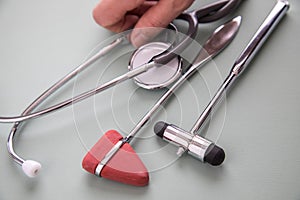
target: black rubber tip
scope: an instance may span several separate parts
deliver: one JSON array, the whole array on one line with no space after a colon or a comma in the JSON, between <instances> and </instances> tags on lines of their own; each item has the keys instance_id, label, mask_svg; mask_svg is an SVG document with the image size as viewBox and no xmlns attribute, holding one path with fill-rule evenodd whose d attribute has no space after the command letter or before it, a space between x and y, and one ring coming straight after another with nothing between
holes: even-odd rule
<instances>
[{"instance_id":1,"label":"black rubber tip","mask_svg":"<svg viewBox=\"0 0 300 200\"><path fill-rule=\"evenodd\" d=\"M164 122L160 121L156 123L154 127L154 131L156 135L162 138L163 138L163 135L165 130L169 124L168 124Z\"/></svg>"},{"instance_id":2,"label":"black rubber tip","mask_svg":"<svg viewBox=\"0 0 300 200\"><path fill-rule=\"evenodd\" d=\"M204 157L204 161L214 166L216 166L221 165L225 158L225 153L223 149L214 144L212 144L207 150Z\"/></svg>"}]
</instances>

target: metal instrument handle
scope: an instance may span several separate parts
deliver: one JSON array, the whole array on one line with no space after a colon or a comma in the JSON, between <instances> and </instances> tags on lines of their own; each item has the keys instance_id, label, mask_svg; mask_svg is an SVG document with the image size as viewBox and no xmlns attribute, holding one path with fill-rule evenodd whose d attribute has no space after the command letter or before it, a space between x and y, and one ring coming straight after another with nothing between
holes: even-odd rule
<instances>
[{"instance_id":1,"label":"metal instrument handle","mask_svg":"<svg viewBox=\"0 0 300 200\"><path fill-rule=\"evenodd\" d=\"M270 13L250 41L247 46L236 61L232 69L232 72L236 74L240 74L250 62L256 54L265 41L278 23L282 18L289 8L289 4L288 1L284 0L279 0L274 7Z\"/></svg>"},{"instance_id":2,"label":"metal instrument handle","mask_svg":"<svg viewBox=\"0 0 300 200\"><path fill-rule=\"evenodd\" d=\"M265 20L254 35L246 47L238 58L235 62L229 74L214 96L211 100L198 119L190 131L195 134L205 123L207 119L210 115L214 106L217 104L229 86L233 83L237 76L241 74L256 54L262 45L268 37L278 23L282 18L287 11L289 7L288 1L283 0L279 0Z\"/></svg>"}]
</instances>

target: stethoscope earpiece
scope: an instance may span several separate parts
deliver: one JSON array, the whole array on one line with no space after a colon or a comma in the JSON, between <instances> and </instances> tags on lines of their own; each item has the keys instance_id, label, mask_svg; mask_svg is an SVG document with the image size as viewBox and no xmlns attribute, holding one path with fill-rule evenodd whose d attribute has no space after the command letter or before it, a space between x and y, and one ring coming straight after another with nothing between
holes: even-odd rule
<instances>
[{"instance_id":1,"label":"stethoscope earpiece","mask_svg":"<svg viewBox=\"0 0 300 200\"><path fill-rule=\"evenodd\" d=\"M39 162L32 160L25 160L22 165L22 169L23 171L28 177L32 178L36 177L41 169L42 166L41 165Z\"/></svg>"}]
</instances>

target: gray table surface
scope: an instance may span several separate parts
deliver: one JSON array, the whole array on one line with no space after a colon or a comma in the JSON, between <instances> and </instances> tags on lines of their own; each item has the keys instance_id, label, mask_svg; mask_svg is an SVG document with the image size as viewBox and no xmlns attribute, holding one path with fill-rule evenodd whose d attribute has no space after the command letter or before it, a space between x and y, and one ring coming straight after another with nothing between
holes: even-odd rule
<instances>
[{"instance_id":1,"label":"gray table surface","mask_svg":"<svg viewBox=\"0 0 300 200\"><path fill-rule=\"evenodd\" d=\"M300 25L299 14L300 4L299 0L290 0L291 7L287 15L273 33L249 67L214 114L209 127L205 132L206 137L216 142L226 150L226 159L221 167L212 167L187 156L177 158L175 154L176 148L157 138L152 131L154 123L159 120L165 120L189 130L218 86L226 76L234 61L274 5L275 1L248 0L243 3L235 13L223 20L210 24L200 26L198 40L201 44L207 35L218 25L236 15L242 15L243 21L239 33L227 49L202 69L176 93L176 97L167 104L161 110L141 132L132 144L149 170L150 174L150 184L146 187L134 187L98 178L85 172L81 167L81 161L89 148L109 129L115 129L126 135L163 92L139 89L132 81L128 81L102 94L56 113L27 122L16 139L16 151L26 158L40 161L44 167L36 179L28 179L6 153L6 139L12 124L0 124L0 199L122 199L185 199L190 198L205 199L300 199L300 153L299 149L300 133L300 94L299 79L300 69L298 65ZM56 81L80 63L95 46L114 34L96 25L92 18L91 12L97 0L86 1L56 0L51 1L39 0L22 1L12 0L1 0L0 5L0 59L1 63L0 74L0 116L12 116L20 114L30 102ZM109 56L98 62L90 69L77 77L76 81L68 85L45 103L43 108L85 90L90 89L109 78L126 71L127 59L113 60ZM194 2L193 8L213 1L199 1Z\"/></svg>"}]
</instances>

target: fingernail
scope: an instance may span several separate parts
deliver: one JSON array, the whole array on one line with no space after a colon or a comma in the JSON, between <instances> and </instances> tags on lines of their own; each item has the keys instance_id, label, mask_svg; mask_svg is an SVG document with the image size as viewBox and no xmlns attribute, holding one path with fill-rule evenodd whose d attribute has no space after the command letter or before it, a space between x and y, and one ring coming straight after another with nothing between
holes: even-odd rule
<instances>
[{"instance_id":1,"label":"fingernail","mask_svg":"<svg viewBox=\"0 0 300 200\"><path fill-rule=\"evenodd\" d=\"M132 33L131 34L130 39L133 46L138 47L139 47L149 41L151 38L144 29L134 29Z\"/></svg>"}]
</instances>

